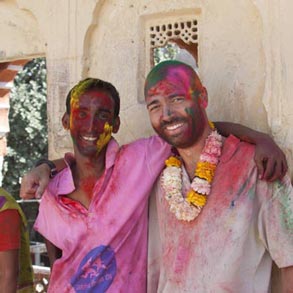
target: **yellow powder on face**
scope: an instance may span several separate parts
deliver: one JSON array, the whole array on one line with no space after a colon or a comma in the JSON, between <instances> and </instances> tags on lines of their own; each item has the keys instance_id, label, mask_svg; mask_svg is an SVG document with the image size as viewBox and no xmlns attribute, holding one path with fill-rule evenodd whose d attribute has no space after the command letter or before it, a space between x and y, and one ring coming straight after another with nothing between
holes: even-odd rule
<instances>
[{"instance_id":1,"label":"yellow powder on face","mask_svg":"<svg viewBox=\"0 0 293 293\"><path fill-rule=\"evenodd\" d=\"M70 105L71 109L70 118L70 129L72 129L72 114L71 116L72 111L73 111L79 108L79 98L82 93L84 93L90 83L92 83L92 79L87 79L80 82L73 88L71 92Z\"/></svg>"},{"instance_id":2,"label":"yellow powder on face","mask_svg":"<svg viewBox=\"0 0 293 293\"><path fill-rule=\"evenodd\" d=\"M107 145L111 138L113 127L108 124L110 123L106 122L104 126L104 131L100 136L97 142L97 151L98 153Z\"/></svg>"}]
</instances>

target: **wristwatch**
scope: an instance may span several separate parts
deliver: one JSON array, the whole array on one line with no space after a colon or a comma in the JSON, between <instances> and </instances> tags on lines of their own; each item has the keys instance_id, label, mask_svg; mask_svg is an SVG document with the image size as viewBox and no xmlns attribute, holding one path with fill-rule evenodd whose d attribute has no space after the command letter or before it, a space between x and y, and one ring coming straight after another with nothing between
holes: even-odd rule
<instances>
[{"instance_id":1,"label":"wristwatch","mask_svg":"<svg viewBox=\"0 0 293 293\"><path fill-rule=\"evenodd\" d=\"M56 166L53 162L47 159L42 159L38 160L35 164L35 168L36 167L42 164L46 164L48 165L50 169L50 173L49 177L52 178L58 173Z\"/></svg>"}]
</instances>

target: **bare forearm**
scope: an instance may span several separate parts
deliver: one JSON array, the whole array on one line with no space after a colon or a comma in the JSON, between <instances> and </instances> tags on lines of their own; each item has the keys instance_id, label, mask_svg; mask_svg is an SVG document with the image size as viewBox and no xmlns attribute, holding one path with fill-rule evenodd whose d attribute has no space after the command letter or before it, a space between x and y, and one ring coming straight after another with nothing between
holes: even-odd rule
<instances>
[{"instance_id":1,"label":"bare forearm","mask_svg":"<svg viewBox=\"0 0 293 293\"><path fill-rule=\"evenodd\" d=\"M240 124L228 122L214 122L216 127L220 134L227 137L231 134L232 134L240 139L240 140L255 144L256 144L260 141L266 139L270 139L269 135L252 129L248 127L244 126Z\"/></svg>"},{"instance_id":2,"label":"bare forearm","mask_svg":"<svg viewBox=\"0 0 293 293\"><path fill-rule=\"evenodd\" d=\"M48 185L51 173L51 170L48 164L44 163L41 163L41 164L34 168L22 177L20 192L20 197L24 199L36 198L40 198L47 186ZM56 168L58 172L65 168L66 164L64 160L63 159L59 159L54 161Z\"/></svg>"},{"instance_id":3,"label":"bare forearm","mask_svg":"<svg viewBox=\"0 0 293 293\"><path fill-rule=\"evenodd\" d=\"M15 293L17 289L17 275L9 275L0 273L0 292L11 293Z\"/></svg>"},{"instance_id":4,"label":"bare forearm","mask_svg":"<svg viewBox=\"0 0 293 293\"><path fill-rule=\"evenodd\" d=\"M283 178L287 171L288 167L286 158L284 152L280 148L269 135L249 128L239 124L224 122L215 122L215 125L219 132L224 136L228 136L231 134L238 137L240 140L255 144L255 155L254 159L260 175L260 178L268 181L272 181Z\"/></svg>"},{"instance_id":5,"label":"bare forearm","mask_svg":"<svg viewBox=\"0 0 293 293\"><path fill-rule=\"evenodd\" d=\"M15 293L17 288L17 283L19 267L18 262L18 250L11 250L9 251L4 251L0 252L0 292L11 293Z\"/></svg>"}]
</instances>

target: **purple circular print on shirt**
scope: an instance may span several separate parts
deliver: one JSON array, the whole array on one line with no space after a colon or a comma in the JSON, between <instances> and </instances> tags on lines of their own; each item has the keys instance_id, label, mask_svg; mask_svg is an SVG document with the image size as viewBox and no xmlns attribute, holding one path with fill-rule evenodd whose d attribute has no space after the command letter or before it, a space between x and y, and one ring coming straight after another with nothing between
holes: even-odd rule
<instances>
[{"instance_id":1,"label":"purple circular print on shirt","mask_svg":"<svg viewBox=\"0 0 293 293\"><path fill-rule=\"evenodd\" d=\"M71 284L76 292L94 292L101 293L105 292L109 288L113 281L115 277L117 269L116 263L115 254L112 248L108 246L101 245L93 249L85 256L81 262L75 275L71 279Z\"/></svg>"}]
</instances>

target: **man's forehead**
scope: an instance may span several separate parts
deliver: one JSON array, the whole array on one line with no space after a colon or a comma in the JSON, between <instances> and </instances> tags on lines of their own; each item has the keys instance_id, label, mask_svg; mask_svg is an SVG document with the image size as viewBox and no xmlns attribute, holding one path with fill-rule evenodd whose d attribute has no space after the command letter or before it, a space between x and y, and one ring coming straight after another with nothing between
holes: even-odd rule
<instances>
[{"instance_id":1,"label":"man's forehead","mask_svg":"<svg viewBox=\"0 0 293 293\"><path fill-rule=\"evenodd\" d=\"M76 108L77 107L85 107L89 108L95 105L101 105L110 109L114 109L115 103L111 95L111 94L104 90L95 89L91 89L89 90L84 91L86 92L81 93L79 97L73 98L71 101L71 105Z\"/></svg>"},{"instance_id":2,"label":"man's forehead","mask_svg":"<svg viewBox=\"0 0 293 293\"><path fill-rule=\"evenodd\" d=\"M165 96L184 95L186 94L186 89L179 83L170 82L169 80L164 79L162 80L161 80L151 88L148 90L147 95L148 96Z\"/></svg>"},{"instance_id":3,"label":"man's forehead","mask_svg":"<svg viewBox=\"0 0 293 293\"><path fill-rule=\"evenodd\" d=\"M155 87L159 86L163 83L168 84L170 89L172 84L175 90L181 88L186 92L190 88L191 84L191 80L193 80L193 74L189 67L184 66L170 63L170 64L161 66L160 68L160 64L149 74L146 80L146 92Z\"/></svg>"}]
</instances>

